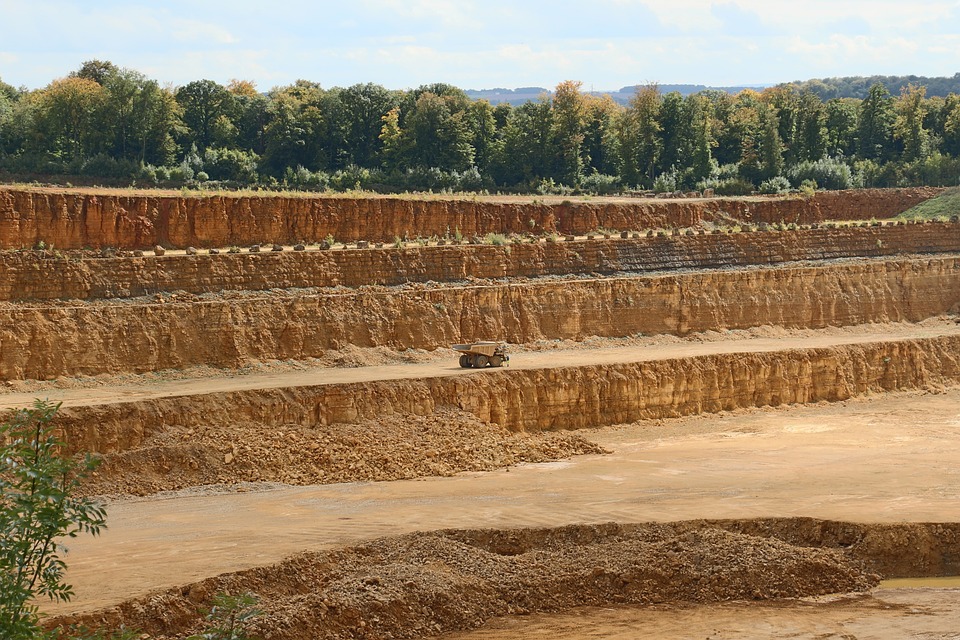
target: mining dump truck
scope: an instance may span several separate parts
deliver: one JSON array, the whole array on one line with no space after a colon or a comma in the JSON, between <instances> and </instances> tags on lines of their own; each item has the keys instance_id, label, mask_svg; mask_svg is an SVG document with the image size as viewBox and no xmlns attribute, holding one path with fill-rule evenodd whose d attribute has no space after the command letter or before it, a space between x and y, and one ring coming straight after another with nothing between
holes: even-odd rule
<instances>
[{"instance_id":1,"label":"mining dump truck","mask_svg":"<svg viewBox=\"0 0 960 640\"><path fill-rule=\"evenodd\" d=\"M462 368L502 367L504 363L509 361L509 357L506 352L506 345L502 343L485 341L468 344L459 344L451 345L454 350L460 353L459 363Z\"/></svg>"}]
</instances>

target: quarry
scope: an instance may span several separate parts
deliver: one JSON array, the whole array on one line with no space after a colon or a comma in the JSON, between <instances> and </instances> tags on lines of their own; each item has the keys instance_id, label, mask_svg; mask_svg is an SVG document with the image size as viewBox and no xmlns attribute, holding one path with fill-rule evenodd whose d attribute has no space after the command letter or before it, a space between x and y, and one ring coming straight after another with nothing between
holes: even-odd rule
<instances>
[{"instance_id":1,"label":"quarry","mask_svg":"<svg viewBox=\"0 0 960 640\"><path fill-rule=\"evenodd\" d=\"M202 611L217 593L253 593L261 611L250 630L265 640L322 638L699 637L942 637L960 624L953 577L960 574L960 420L960 218L908 219L899 215L942 192L931 188L821 192L811 196L719 198L621 198L413 195L399 197L72 189L0 186L0 407L14 410L42 397L62 404L57 419L73 455L95 454L103 463L81 488L107 505L108 529L101 537L71 539L66 559L76 596L70 603L42 604L48 626L136 629L151 639L184 638L202 628ZM508 343L509 367L461 369L451 345L486 340Z\"/></svg>"}]
</instances>

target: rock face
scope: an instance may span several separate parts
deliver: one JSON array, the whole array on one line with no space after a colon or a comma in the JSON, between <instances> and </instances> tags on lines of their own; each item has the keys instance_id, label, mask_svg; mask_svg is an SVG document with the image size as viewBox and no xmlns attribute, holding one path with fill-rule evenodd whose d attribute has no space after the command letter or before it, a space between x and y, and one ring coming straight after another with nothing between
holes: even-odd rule
<instances>
[{"instance_id":1,"label":"rock face","mask_svg":"<svg viewBox=\"0 0 960 640\"><path fill-rule=\"evenodd\" d=\"M266 429L296 426L316 427L393 415L430 416L441 407L452 407L513 431L530 432L587 428L636 421L786 404L842 400L873 392L915 389L960 382L960 335L932 338L764 353L732 353L657 361L533 370L494 371L483 375L444 377L216 393L62 409L58 420L68 433L71 446L85 452L114 453L140 446L149 438L175 425L193 428L251 420Z\"/></svg>"},{"instance_id":2,"label":"rock face","mask_svg":"<svg viewBox=\"0 0 960 640\"><path fill-rule=\"evenodd\" d=\"M635 202L519 204L467 199L403 199L399 198L199 196L116 195L110 192L65 192L52 190L0 188L0 248L24 248L43 243L63 249L109 246L126 249L145 248L158 244L168 247L249 246L267 239L283 244L321 240L331 234L339 241L391 242L394 238L442 236L459 231L466 237L491 233L557 232L582 234L602 227L617 230L665 227L691 227L705 220L733 218L746 221L811 223L829 219L864 219L889 217L939 193L938 189L867 190L843 192L821 192L812 197L685 200L639 200Z\"/></svg>"},{"instance_id":3,"label":"rock face","mask_svg":"<svg viewBox=\"0 0 960 640\"><path fill-rule=\"evenodd\" d=\"M960 252L960 223L930 223L905 225L807 229L747 233L657 237L530 244L434 246L397 249L248 253L100 258L43 251L0 253L0 301L121 298L176 291L198 294L207 292L343 286L353 288L369 285L397 285L415 282L451 282L479 278L530 278L561 275L634 273L776 264L782 262Z\"/></svg>"},{"instance_id":4,"label":"rock face","mask_svg":"<svg viewBox=\"0 0 960 640\"><path fill-rule=\"evenodd\" d=\"M775 324L787 328L816 328L885 321L917 321L948 312L960 302L960 257L934 257L891 261L852 262L812 267L783 267L738 271L717 270L669 275L589 279L584 278L478 282L469 286L425 286L315 293L277 292L255 296L172 296L155 301L0 305L0 379L44 379L58 376L147 371L201 365L237 367L254 361L319 357L346 346L432 349L494 336L517 345L543 339L581 339L591 336L621 337L637 334L683 334Z\"/></svg>"}]
</instances>

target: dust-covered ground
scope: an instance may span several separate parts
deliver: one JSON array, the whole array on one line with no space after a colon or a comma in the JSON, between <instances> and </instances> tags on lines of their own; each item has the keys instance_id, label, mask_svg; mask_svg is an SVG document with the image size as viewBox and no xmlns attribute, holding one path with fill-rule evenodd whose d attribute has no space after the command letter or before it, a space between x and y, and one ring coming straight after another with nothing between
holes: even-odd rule
<instances>
[{"instance_id":1,"label":"dust-covered ground","mask_svg":"<svg viewBox=\"0 0 960 640\"><path fill-rule=\"evenodd\" d=\"M440 478L303 486L262 483L219 485L108 503L110 528L98 539L78 538L71 545L68 576L77 588L77 600L50 612L95 611L105 620L131 609L143 610L143 624L177 623L181 629L195 629L203 600L218 589L249 590L261 596L271 624L293 639L301 625L317 637L391 637L385 633L360 632L359 622L387 625L408 618L416 634L389 631L392 637L421 637L443 631L468 630L491 617L518 612L518 594L535 593L543 602L526 610L560 612L572 606L608 606L641 569L621 564L651 558L654 574L668 562L645 547L605 547L610 556L570 556L591 540L581 533L551 556L542 550L486 545L427 531L448 529L492 531L488 539L518 527L569 532L568 523L679 521L700 518L814 517L867 523L960 522L960 441L957 437L960 389L879 395L840 403L787 407L638 423L573 433L611 453L582 455L558 462L519 464L495 472L471 472ZM649 595L674 588L673 602L705 604L716 601L709 590L690 595L719 576L723 599L751 600L739 606L752 611L755 594L732 587L779 579L797 588L781 596L807 596L806 569L789 569L783 557L805 558L802 544L780 557L746 531L732 537L698 538L688 549L684 531L673 541L686 569L661 573ZM818 617L815 601L756 608L758 637L819 637L808 629L844 630L845 620L887 606L853 598L856 611L831 623L838 608L830 600ZM686 605L650 622L663 608L640 610L657 637L750 637L749 627L730 627L723 608L690 609ZM892 538L878 530L863 545L884 557L904 556L899 570L936 571L907 552L936 556L913 536ZM395 535L368 552L378 559L390 547L390 570L357 565L348 574L311 555L365 547L371 539ZM572 639L599 631L628 638L633 618L607 620L601 608L578 614L561 622ZM478 604L469 598L492 587L467 571L505 573L503 561L520 556L533 573L513 574L506 595ZM919 619L935 628L943 608L914 591ZM593 577L608 589L578 600L569 595L591 583L590 570L616 566ZM535 635L539 618L506 621L505 638L528 635L516 626L530 619ZM738 559L765 557L761 570L748 570ZM268 575L281 575L277 594L262 586ZM892 621L888 632L863 637L903 638ZM858 548L837 536L832 551ZM859 568L854 581L868 579L875 570ZM909 622L909 611L891 608L888 613ZM139 600L117 609L116 604L135 595ZM461 627L424 616L435 613ZM209 576L238 572L208 583ZM163 591L151 597L145 584ZM686 610L701 623L680 617ZM670 575L683 579L668 588ZM836 584L823 592L849 589ZM365 596L367 606L350 599ZM811 523L797 520L797 531ZM943 531L932 539L946 541Z\"/></svg>"}]
</instances>

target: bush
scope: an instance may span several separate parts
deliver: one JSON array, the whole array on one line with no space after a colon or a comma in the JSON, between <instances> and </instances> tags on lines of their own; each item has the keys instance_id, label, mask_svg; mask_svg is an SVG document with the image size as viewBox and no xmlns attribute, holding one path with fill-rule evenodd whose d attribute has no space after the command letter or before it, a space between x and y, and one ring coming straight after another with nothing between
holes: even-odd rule
<instances>
[{"instance_id":1,"label":"bush","mask_svg":"<svg viewBox=\"0 0 960 640\"><path fill-rule=\"evenodd\" d=\"M335 172L329 179L329 184L332 189L343 192L351 190L360 190L366 188L371 182L371 175L369 170L355 165L349 165L343 169Z\"/></svg>"},{"instance_id":2,"label":"bush","mask_svg":"<svg viewBox=\"0 0 960 640\"><path fill-rule=\"evenodd\" d=\"M602 174L596 172L584 177L581 182L581 188L583 192L599 195L606 195L618 193L622 190L622 184L621 179L617 176Z\"/></svg>"},{"instance_id":3,"label":"bush","mask_svg":"<svg viewBox=\"0 0 960 640\"><path fill-rule=\"evenodd\" d=\"M40 637L38 606L34 603L36 597L48 597L54 601L69 601L73 594L71 586L64 582L65 563L59 555L64 549L58 539L75 537L80 533L98 534L105 525L105 511L90 499L73 497L81 480L96 467L89 455L81 464L64 455L66 443L59 438L52 422L60 405L37 400L32 408L17 411L9 422L0 425L0 568L0 636L6 640L34 640Z\"/></svg>"},{"instance_id":4,"label":"bush","mask_svg":"<svg viewBox=\"0 0 960 640\"><path fill-rule=\"evenodd\" d=\"M786 172L792 184L798 187L805 180L814 180L820 188L830 190L850 189L854 183L851 167L841 160L832 158L824 158L815 162L805 161L791 167Z\"/></svg>"},{"instance_id":5,"label":"bush","mask_svg":"<svg viewBox=\"0 0 960 640\"><path fill-rule=\"evenodd\" d=\"M257 600L252 594L245 594L238 596L233 596L225 594L217 594L214 598L212 606L206 615L206 619L209 624L205 630L199 634L191 636L186 640L253 640L247 633L247 624L262 613L256 608Z\"/></svg>"},{"instance_id":6,"label":"bush","mask_svg":"<svg viewBox=\"0 0 960 640\"><path fill-rule=\"evenodd\" d=\"M758 190L763 194L783 194L789 192L791 188L790 180L782 176L777 176L761 183Z\"/></svg>"},{"instance_id":7,"label":"bush","mask_svg":"<svg viewBox=\"0 0 960 640\"><path fill-rule=\"evenodd\" d=\"M671 169L671 170L656 177L653 182L653 190L658 193L667 193L676 191L678 188L678 177L675 169Z\"/></svg>"},{"instance_id":8,"label":"bush","mask_svg":"<svg viewBox=\"0 0 960 640\"><path fill-rule=\"evenodd\" d=\"M753 192L754 188L753 184L741 178L730 178L726 179L710 179L702 181L696 185L698 190L713 189L716 195L731 196L740 196L749 195Z\"/></svg>"},{"instance_id":9,"label":"bush","mask_svg":"<svg viewBox=\"0 0 960 640\"><path fill-rule=\"evenodd\" d=\"M84 161L80 169L81 175L109 178L132 178L137 176L139 172L139 166L131 161L127 160L118 160L110 156L103 154L98 154Z\"/></svg>"},{"instance_id":10,"label":"bush","mask_svg":"<svg viewBox=\"0 0 960 640\"><path fill-rule=\"evenodd\" d=\"M205 152L203 158L203 168L209 175L211 179L221 181L233 181L248 184L256 183L258 176L257 168L260 159L254 152L235 149L208 148Z\"/></svg>"},{"instance_id":11,"label":"bush","mask_svg":"<svg viewBox=\"0 0 960 640\"><path fill-rule=\"evenodd\" d=\"M295 189L321 191L326 190L330 185L330 176L321 171L313 172L299 165L295 169L287 168L284 173L283 183L287 186Z\"/></svg>"}]
</instances>

